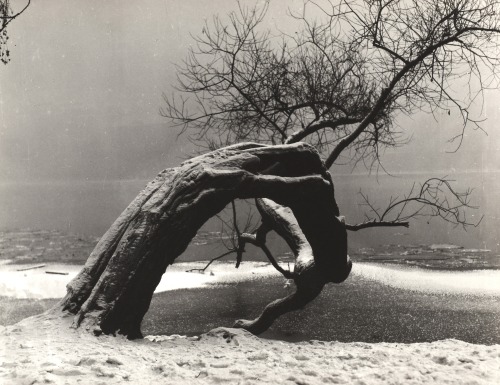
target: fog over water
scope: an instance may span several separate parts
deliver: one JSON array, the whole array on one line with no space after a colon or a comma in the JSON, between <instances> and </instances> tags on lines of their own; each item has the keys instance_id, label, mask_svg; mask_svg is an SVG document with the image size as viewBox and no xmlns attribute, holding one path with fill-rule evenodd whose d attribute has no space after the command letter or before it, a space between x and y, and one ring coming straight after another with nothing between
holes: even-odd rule
<instances>
[{"instance_id":1,"label":"fog over water","mask_svg":"<svg viewBox=\"0 0 500 385\"><path fill-rule=\"evenodd\" d=\"M134 180L132 181L78 181L68 182L64 181L40 183L4 183L0 185L0 229L32 228L37 229L56 229L74 233L100 237L124 209L144 186L148 180ZM436 218L429 221L424 218L412 221L409 230L404 227L369 229L349 234L350 247L357 249L363 247L375 247L387 244L421 244L450 243L468 248L487 249L500 253L500 230L498 224L500 220L500 206L496 203L500 192L500 172L477 172L475 173L457 173L457 182L453 182L459 191L471 186L478 186L473 193L471 204L479 206L478 210L468 210L468 216L471 222L480 222L479 227L469 227L466 231ZM442 175L403 174L396 176L345 175L334 177L337 201L348 223L358 223L364 220L365 208L359 195L360 190L380 206L386 204L390 196L401 195L410 189L414 181L422 182L429 177ZM215 231L221 229L218 222L207 223L206 230Z\"/></svg>"},{"instance_id":2,"label":"fog over water","mask_svg":"<svg viewBox=\"0 0 500 385\"><path fill-rule=\"evenodd\" d=\"M173 166L192 154L196 149L158 114L163 103L162 93L170 94L175 80L175 64L183 59L192 40L189 34L201 34L203 22L218 12L224 14L237 8L233 0L201 1L149 0L139 3L128 1L69 1L46 0L32 3L27 11L9 27L12 61L0 69L0 229L25 228L57 229L97 236L101 235L148 181L164 168ZM456 243L466 247L499 250L500 134L498 123L500 116L499 90L488 90L483 103L472 107L474 113L489 119L482 125L488 135L478 130L467 129L462 147L455 154L456 144L446 141L461 131L460 119L454 111L433 116L421 113L411 117L401 117L398 121L400 128L411 141L408 146L387 151L382 158L384 166L395 178L383 174L368 176L362 167L352 169L352 165L339 165L332 169L339 205L350 222L363 220L358 193L360 189L382 205L391 196L406 193L414 180L422 182L429 176L448 176L463 188L475 188L474 202L480 206L475 218L485 215L480 227L464 232L436 220L414 222L409 229L378 229L350 235L351 244L359 247L387 243ZM271 28L295 28L284 18L287 6L299 11L303 1L286 2L272 1L267 22Z\"/></svg>"}]
</instances>

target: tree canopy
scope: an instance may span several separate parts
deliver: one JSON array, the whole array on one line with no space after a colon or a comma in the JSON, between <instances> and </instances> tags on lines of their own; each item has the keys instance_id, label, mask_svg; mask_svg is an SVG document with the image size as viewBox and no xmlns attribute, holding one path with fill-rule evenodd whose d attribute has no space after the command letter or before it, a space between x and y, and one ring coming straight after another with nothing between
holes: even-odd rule
<instances>
[{"instance_id":1,"label":"tree canopy","mask_svg":"<svg viewBox=\"0 0 500 385\"><path fill-rule=\"evenodd\" d=\"M211 22L207 22L184 62L178 66L178 82L174 95L165 95L166 104L161 113L167 117L196 143L211 149L247 140L269 144L307 142L318 149L329 169L340 163L363 164L369 169L379 166L384 149L405 145L411 136L397 122L397 117L423 111L430 112L457 110L463 122L451 139L459 148L467 127L481 128L481 117L471 114L471 105L480 99L485 89L498 85L497 69L499 62L500 2L492 0L341 0L318 2L306 1L301 13L289 12L288 16L297 28L294 33L270 30L265 23L269 3L259 7L247 7L240 3L238 10L225 17L215 16ZM432 178L413 188L404 196L390 201L385 210L375 210L369 201L365 202L369 208L368 222L351 230L373 225L397 224L408 225L407 219L424 213L466 226L471 224L462 209L470 206L470 191L456 192L447 178Z\"/></svg>"}]
</instances>

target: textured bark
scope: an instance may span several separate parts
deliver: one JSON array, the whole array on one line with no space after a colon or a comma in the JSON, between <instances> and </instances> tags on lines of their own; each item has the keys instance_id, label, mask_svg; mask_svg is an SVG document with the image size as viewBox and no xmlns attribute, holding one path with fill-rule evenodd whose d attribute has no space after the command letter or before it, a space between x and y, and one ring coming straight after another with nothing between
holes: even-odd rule
<instances>
[{"instance_id":1,"label":"textured bark","mask_svg":"<svg viewBox=\"0 0 500 385\"><path fill-rule=\"evenodd\" d=\"M263 312L255 320L237 320L233 326L243 328L255 334L259 334L267 330L278 317L288 312L301 309L318 296L326 283L331 282L339 283L346 279L351 269L351 263L347 255L342 261L344 265L338 265L325 277L323 269L325 264L318 261L312 248L290 208L280 205L269 199L258 199L257 204L262 220L266 227L275 231L285 240L295 256L295 262L293 277L296 288L294 292L286 297L275 301L266 306ZM347 243L347 236L345 230L332 235L337 245ZM338 249L334 246L329 252L334 252ZM338 218L340 223L344 223L343 218ZM323 218L319 217L318 222Z\"/></svg>"},{"instance_id":2,"label":"textured bark","mask_svg":"<svg viewBox=\"0 0 500 385\"><path fill-rule=\"evenodd\" d=\"M118 332L132 338L141 337L140 324L148 308L154 291L167 267L183 252L204 222L219 212L231 201L238 198L268 198L280 205L290 208L300 226L301 232L311 252L304 266L312 264L316 271L315 275L322 283L344 280L350 269L348 260L345 227L337 218L338 213L331 179L317 153L312 147L302 143L290 145L270 146L246 143L224 148L187 161L176 168L164 170L148 185L119 217L98 243L81 272L68 284L66 297L60 302L59 309L74 315L74 326L87 328L97 334ZM300 247L298 239L288 243ZM273 228L279 229L274 220ZM297 267L303 264L299 258Z\"/></svg>"}]
</instances>

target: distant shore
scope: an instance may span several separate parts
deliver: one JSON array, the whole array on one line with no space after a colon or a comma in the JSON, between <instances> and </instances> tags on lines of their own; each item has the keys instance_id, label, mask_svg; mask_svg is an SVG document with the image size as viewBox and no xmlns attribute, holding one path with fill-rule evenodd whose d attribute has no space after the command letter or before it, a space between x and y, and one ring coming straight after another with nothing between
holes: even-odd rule
<instances>
[{"instance_id":1,"label":"distant shore","mask_svg":"<svg viewBox=\"0 0 500 385\"><path fill-rule=\"evenodd\" d=\"M430 269L453 270L500 269L500 254L491 250L481 249L468 249L457 245L445 244L416 245L408 244L389 244L381 245L375 248L354 248L349 251L351 259L355 262L370 262L408 266L413 266ZM0 231L0 263L27 264L41 263L84 264L99 239L98 237L91 237L52 230L21 229L17 230ZM221 251L219 234L215 232L200 231L186 252L179 258L177 262L190 262L209 259L208 255L216 256ZM276 255L279 261L283 263L294 263L290 252L277 250ZM244 260L251 261L266 261L260 253L247 253Z\"/></svg>"}]
</instances>

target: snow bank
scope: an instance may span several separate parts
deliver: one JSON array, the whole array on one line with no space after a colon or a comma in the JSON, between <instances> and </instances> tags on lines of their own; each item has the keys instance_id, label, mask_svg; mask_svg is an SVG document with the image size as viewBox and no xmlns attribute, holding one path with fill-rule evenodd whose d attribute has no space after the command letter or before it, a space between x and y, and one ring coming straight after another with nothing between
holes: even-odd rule
<instances>
[{"instance_id":1,"label":"snow bank","mask_svg":"<svg viewBox=\"0 0 500 385\"><path fill-rule=\"evenodd\" d=\"M415 267L409 267L390 265L380 265L369 263L354 263L352 272L352 276L358 276L398 288L423 292L441 292L457 294L500 295L500 270L444 271L428 270ZM185 272L190 269L203 268L207 262L191 262L174 264L168 268L155 292L160 292L185 288L208 287L215 285L280 275L270 264L262 262L244 262L239 269L235 269L233 263L218 263L210 266L205 273L193 272ZM5 296L19 298L60 298L66 294L66 285L80 270L82 266L49 264L42 268L23 271L16 270L27 265L0 265L0 296ZM48 275L45 271L55 271L67 273L67 275Z\"/></svg>"},{"instance_id":2,"label":"snow bank","mask_svg":"<svg viewBox=\"0 0 500 385\"><path fill-rule=\"evenodd\" d=\"M39 299L46 298L58 298L63 297L66 293L66 284L81 270L82 266L72 265L62 265L48 264L43 267L31 270L19 271L17 269L24 269L30 267L25 265L4 265L0 266L0 296L4 296L18 298L35 298ZM54 271L67 274L68 275L51 274L47 274L46 271Z\"/></svg>"},{"instance_id":3,"label":"snow bank","mask_svg":"<svg viewBox=\"0 0 500 385\"><path fill-rule=\"evenodd\" d=\"M475 345L453 340L412 344L378 344L325 342L315 341L300 343L289 343L260 339L242 330L220 328L201 336L199 340L177 336L131 341L118 337L103 336L98 338L69 328L70 319L55 319L45 315L30 318L0 331L0 373L0 383L5 385L43 383L68 384L213 384L375 384L500 384L500 345L489 346Z\"/></svg>"},{"instance_id":4,"label":"snow bank","mask_svg":"<svg viewBox=\"0 0 500 385\"><path fill-rule=\"evenodd\" d=\"M0 296L19 298L34 298L38 299L49 298L62 298L66 293L66 285L81 270L82 266L73 265L48 264L43 267L30 270L18 271L18 269L25 269L31 265L5 265L0 265ZM155 292L160 292L179 289L200 287L252 279L258 277L280 275L270 264L259 262L247 262L241 265L239 269L234 269L234 263L221 263L209 267L205 273L195 272L186 272L186 270L205 267L206 262L197 262L193 263L179 263L169 267L163 277ZM54 271L66 274L67 275L47 274L46 271Z\"/></svg>"},{"instance_id":5,"label":"snow bank","mask_svg":"<svg viewBox=\"0 0 500 385\"><path fill-rule=\"evenodd\" d=\"M443 270L431 270L414 267L410 267L391 265L384 265L361 263L353 264L352 274L385 284L392 287L422 292L426 292L458 294L467 294L496 296L500 296L500 270L447 271Z\"/></svg>"}]
</instances>

